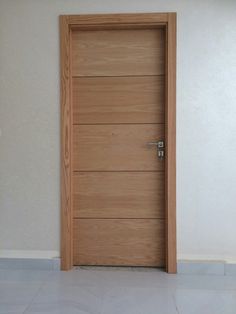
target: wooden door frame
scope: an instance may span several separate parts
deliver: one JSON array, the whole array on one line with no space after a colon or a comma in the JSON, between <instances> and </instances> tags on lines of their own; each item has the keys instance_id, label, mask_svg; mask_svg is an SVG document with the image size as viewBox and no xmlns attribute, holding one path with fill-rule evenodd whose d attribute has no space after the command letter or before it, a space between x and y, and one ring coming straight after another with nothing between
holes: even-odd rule
<instances>
[{"instance_id":1,"label":"wooden door frame","mask_svg":"<svg viewBox=\"0 0 236 314\"><path fill-rule=\"evenodd\" d=\"M165 185L166 243L166 271L169 273L176 273L176 169L176 13L141 13L136 14L107 14L85 15L64 15L60 16L60 36L61 96L61 270L70 270L73 266L73 253L72 188L72 164L71 159L72 151L72 134L71 127L72 115L71 92L71 71L70 67L71 43L71 31L74 29L114 29L152 28L163 27L166 31L166 68L165 75L166 79L165 90L165 131L166 151L165 174Z\"/></svg>"}]
</instances>

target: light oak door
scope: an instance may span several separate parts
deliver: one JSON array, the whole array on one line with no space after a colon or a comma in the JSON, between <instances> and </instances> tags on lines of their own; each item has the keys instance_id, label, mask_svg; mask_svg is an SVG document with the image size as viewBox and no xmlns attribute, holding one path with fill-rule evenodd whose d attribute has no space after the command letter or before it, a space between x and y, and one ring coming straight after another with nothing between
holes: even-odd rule
<instances>
[{"instance_id":1,"label":"light oak door","mask_svg":"<svg viewBox=\"0 0 236 314\"><path fill-rule=\"evenodd\" d=\"M73 265L79 265L165 266L165 190L164 186L165 168L165 160L158 157L156 146L147 143L165 140L165 28L154 28L152 29L80 30L74 29L71 35L72 47L71 85L72 95L72 164L73 176L72 180L73 232Z\"/></svg>"}]
</instances>

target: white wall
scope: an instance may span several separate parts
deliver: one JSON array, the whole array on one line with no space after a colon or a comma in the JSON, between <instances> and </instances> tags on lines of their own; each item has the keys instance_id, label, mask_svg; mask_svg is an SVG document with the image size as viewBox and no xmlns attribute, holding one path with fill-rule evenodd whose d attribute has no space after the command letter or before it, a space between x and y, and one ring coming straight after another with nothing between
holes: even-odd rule
<instances>
[{"instance_id":1,"label":"white wall","mask_svg":"<svg viewBox=\"0 0 236 314\"><path fill-rule=\"evenodd\" d=\"M0 0L0 132L0 256L57 256L59 252L60 231L59 224L59 145L60 141L59 108L59 39L58 16L63 14L176 11L178 15L177 149L177 180L178 258L217 259L231 261L236 259L236 93L236 0L181 0L177 1L145 0L89 0Z\"/></svg>"}]
</instances>

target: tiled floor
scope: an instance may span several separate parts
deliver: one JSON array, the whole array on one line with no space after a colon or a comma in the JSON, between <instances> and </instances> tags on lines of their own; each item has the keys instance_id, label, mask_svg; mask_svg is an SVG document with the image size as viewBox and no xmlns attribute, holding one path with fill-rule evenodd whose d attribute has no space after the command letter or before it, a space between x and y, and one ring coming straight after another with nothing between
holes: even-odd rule
<instances>
[{"instance_id":1,"label":"tiled floor","mask_svg":"<svg viewBox=\"0 0 236 314\"><path fill-rule=\"evenodd\" d=\"M236 314L236 276L169 275L158 270L132 269L79 269L68 272L63 272L0 270L0 314L21 314L25 313L30 314L52 313L65 314L168 314Z\"/></svg>"}]
</instances>

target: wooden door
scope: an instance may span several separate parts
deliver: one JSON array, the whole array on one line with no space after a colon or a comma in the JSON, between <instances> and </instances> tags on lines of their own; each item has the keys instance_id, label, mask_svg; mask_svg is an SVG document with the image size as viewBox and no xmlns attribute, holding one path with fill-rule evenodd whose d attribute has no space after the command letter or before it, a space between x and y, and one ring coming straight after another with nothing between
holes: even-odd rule
<instances>
[{"instance_id":1,"label":"wooden door","mask_svg":"<svg viewBox=\"0 0 236 314\"><path fill-rule=\"evenodd\" d=\"M164 160L158 159L156 148L147 143L165 139L164 125L165 65L165 31L162 27L157 29L101 30L73 30L72 35L72 77L73 121L73 210L74 250L73 259L74 265L121 265L144 266L164 266L165 261L164 164Z\"/></svg>"},{"instance_id":2,"label":"wooden door","mask_svg":"<svg viewBox=\"0 0 236 314\"><path fill-rule=\"evenodd\" d=\"M133 14L61 16L61 54L62 156L62 242L62 269L70 269L72 265L166 266L168 272L176 272L175 200L175 26L175 13L161 14ZM161 141L165 141L165 159L158 158L156 146L148 143Z\"/></svg>"}]
</instances>

